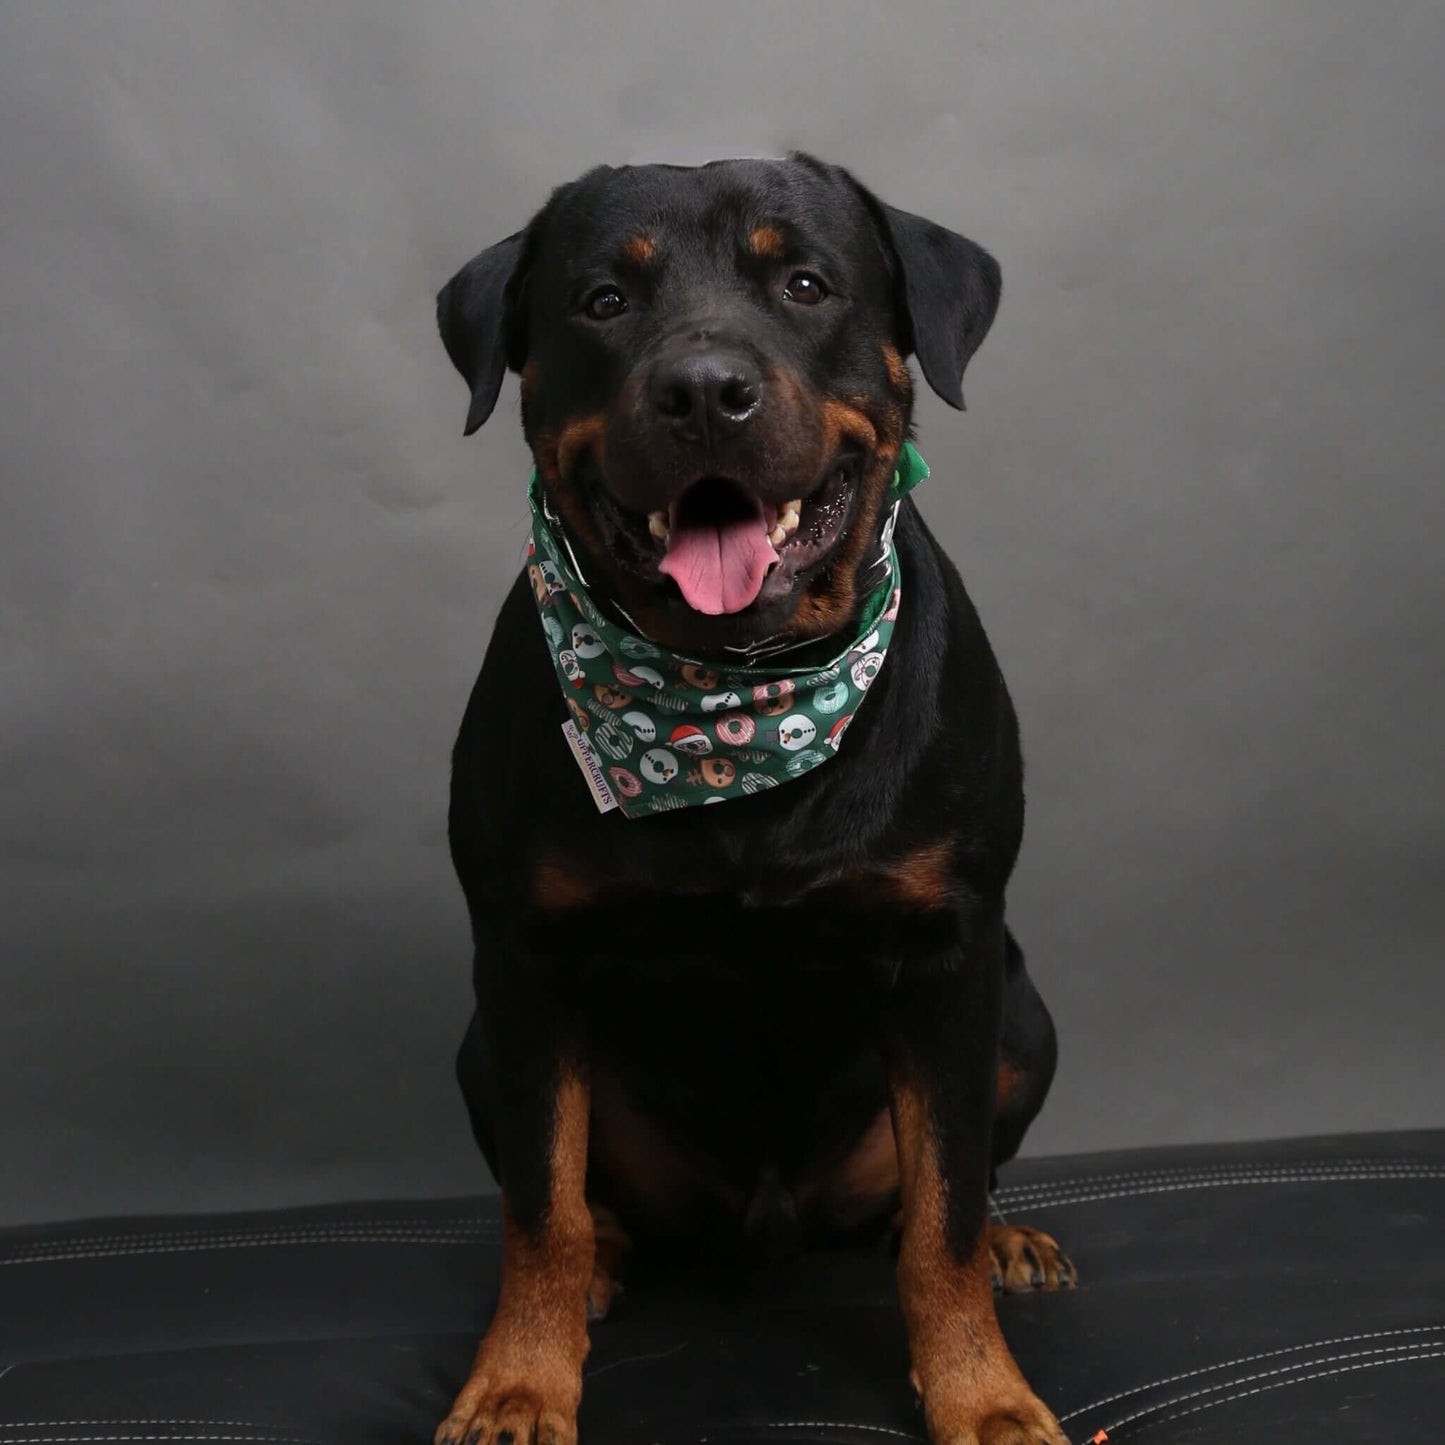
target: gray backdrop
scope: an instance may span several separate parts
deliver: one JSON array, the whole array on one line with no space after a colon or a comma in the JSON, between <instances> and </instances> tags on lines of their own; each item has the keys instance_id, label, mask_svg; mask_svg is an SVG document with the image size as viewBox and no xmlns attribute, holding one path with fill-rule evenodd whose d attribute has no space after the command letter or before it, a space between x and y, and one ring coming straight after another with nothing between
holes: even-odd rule
<instances>
[{"instance_id":1,"label":"gray backdrop","mask_svg":"<svg viewBox=\"0 0 1445 1445\"><path fill-rule=\"evenodd\" d=\"M407 5L9 4L0 7L0 947L0 1214L6 1219L470 1190L484 1183L450 1071L469 1003L467 924L443 845L448 749L524 531L524 457L511 382L492 426L463 443L464 390L433 335L433 291L473 251L521 225L553 185L593 163L813 149L850 165L886 197L975 235L1003 260L1002 316L971 370L967 416L923 399L924 510L961 564L1016 692L1030 761L1030 820L1012 914L1063 1033L1063 1067L1033 1151L1444 1123L1442 929L1442 259L1445 255L1445 6L1322 3L806 4Z\"/></svg>"}]
</instances>

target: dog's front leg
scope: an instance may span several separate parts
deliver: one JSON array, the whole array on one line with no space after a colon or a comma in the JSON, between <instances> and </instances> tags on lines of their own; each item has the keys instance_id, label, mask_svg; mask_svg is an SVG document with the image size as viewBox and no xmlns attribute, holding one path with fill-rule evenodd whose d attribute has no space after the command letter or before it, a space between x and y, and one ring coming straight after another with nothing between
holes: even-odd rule
<instances>
[{"instance_id":1,"label":"dog's front leg","mask_svg":"<svg viewBox=\"0 0 1445 1445\"><path fill-rule=\"evenodd\" d=\"M573 1445L581 1391L581 1369L588 1347L586 1309L594 1256L594 1227L585 1196L589 1103L586 1063L578 1033L569 1027L559 996L545 984L545 966L538 960L522 988L497 987L486 1000L485 1023L489 1038L486 1088L492 1100L503 1207L503 1254L499 1303L466 1382L436 1436L437 1445Z\"/></svg>"},{"instance_id":2,"label":"dog's front leg","mask_svg":"<svg viewBox=\"0 0 1445 1445\"><path fill-rule=\"evenodd\" d=\"M1000 1036L1004 938L1001 918L972 933L945 956L904 962L883 1010L883 1040L899 1159L903 1225L898 1266L900 1297L908 1329L914 1386L920 1394L932 1445L1069 1445L1053 1416L1031 1391L1006 1346L996 1319L992 1289L987 1207L991 1127Z\"/></svg>"}]
</instances>

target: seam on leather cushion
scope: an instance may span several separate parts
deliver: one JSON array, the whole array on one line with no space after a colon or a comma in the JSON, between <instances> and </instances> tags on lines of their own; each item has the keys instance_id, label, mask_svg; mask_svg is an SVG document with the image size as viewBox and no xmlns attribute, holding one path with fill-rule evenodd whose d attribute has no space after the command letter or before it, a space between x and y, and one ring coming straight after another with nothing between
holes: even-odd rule
<instances>
[{"instance_id":1,"label":"seam on leather cushion","mask_svg":"<svg viewBox=\"0 0 1445 1445\"><path fill-rule=\"evenodd\" d=\"M1355 1172L1337 1175L1321 1173L1309 1175L1206 1177L1153 1184L1130 1189L1089 1191L1080 1189L1019 1199L1004 1197L1001 1202L1014 1212L1093 1202L1141 1197L1158 1194L1213 1188L1299 1184L1388 1182L1397 1181L1431 1181L1445 1179L1445 1169L1430 1170L1395 1170L1372 1173Z\"/></svg>"},{"instance_id":2,"label":"seam on leather cushion","mask_svg":"<svg viewBox=\"0 0 1445 1445\"><path fill-rule=\"evenodd\" d=\"M806 1421L773 1421L763 1422L765 1428L774 1430L785 1429L820 1429L851 1430L885 1434L900 1438L919 1441L926 1440L923 1436L889 1427L849 1422L804 1420ZM740 1430L755 1427L739 1426Z\"/></svg>"},{"instance_id":3,"label":"seam on leather cushion","mask_svg":"<svg viewBox=\"0 0 1445 1445\"><path fill-rule=\"evenodd\" d=\"M1445 1335L1445 1324L1369 1332L1308 1342L1244 1356L1204 1366L1126 1389L1060 1416L1061 1423L1098 1410L1127 1398L1212 1373L1287 1355L1332 1348L1342 1345L1380 1339L1400 1338L1424 1334ZM1316 1361L1300 1361L1300 1368L1306 1367ZM1416 1341L1422 1347L1435 1341Z\"/></svg>"},{"instance_id":4,"label":"seam on leather cushion","mask_svg":"<svg viewBox=\"0 0 1445 1445\"><path fill-rule=\"evenodd\" d=\"M439 1244L454 1245L488 1242L498 1237L495 1227L487 1225L465 1230L394 1230L346 1232L279 1233L231 1236L199 1236L162 1243L144 1236L117 1237L112 1240L37 1242L18 1247L14 1254L0 1259L0 1266L46 1263L80 1259L275 1246L362 1244Z\"/></svg>"},{"instance_id":5,"label":"seam on leather cushion","mask_svg":"<svg viewBox=\"0 0 1445 1445\"><path fill-rule=\"evenodd\" d=\"M255 1422L224 1419L198 1418L138 1418L102 1419L82 1418L58 1420L24 1421L0 1421L0 1430L84 1429L101 1428L173 1426L202 1426L214 1429L239 1429L274 1434L279 1427Z\"/></svg>"},{"instance_id":6,"label":"seam on leather cushion","mask_svg":"<svg viewBox=\"0 0 1445 1445\"><path fill-rule=\"evenodd\" d=\"M130 1434L68 1434L57 1436L7 1435L5 1439L13 1441L18 1445L97 1445L101 1442L244 1442L248 1445L318 1445L315 1441L302 1436L267 1434Z\"/></svg>"},{"instance_id":7,"label":"seam on leather cushion","mask_svg":"<svg viewBox=\"0 0 1445 1445\"><path fill-rule=\"evenodd\" d=\"M1350 1370L1420 1359L1445 1358L1445 1351L1434 1348L1439 1342L1427 1341L1311 1359L1226 1381L1152 1404L1112 1422L1104 1427L1110 1437L1132 1425L1182 1404L1209 1396L1219 1397L1195 1408L1203 1409L1284 1385L1346 1373ZM1305 1374L1317 1365L1336 1365L1341 1368ZM1178 1418L1195 1410L1174 1412L1169 1418ZM1150 1422L1149 1428L1164 1422L1162 1418ZM1276 1385L1258 1385L1259 1381L1275 1381ZM1240 1390L1243 1385L1257 1385L1254 1389ZM1345 1364L1350 1361L1365 1363Z\"/></svg>"},{"instance_id":8,"label":"seam on leather cushion","mask_svg":"<svg viewBox=\"0 0 1445 1445\"><path fill-rule=\"evenodd\" d=\"M1359 1371L1393 1365L1440 1359L1445 1359L1445 1351L1422 1354L1406 1354L1387 1359L1375 1360L1311 1374L1291 1377L1200 1404L1149 1422L1143 1427L1145 1431L1154 1429L1176 1420L1241 1399L1282 1388Z\"/></svg>"},{"instance_id":9,"label":"seam on leather cushion","mask_svg":"<svg viewBox=\"0 0 1445 1445\"><path fill-rule=\"evenodd\" d=\"M1305 1162L1288 1165L1215 1165L1176 1169L1131 1171L1123 1173L1075 1176L1026 1184L1000 1186L996 1193L1003 1203L1020 1203L1042 1195L1136 1184L1246 1177L1253 1179L1278 1179L1291 1182L1317 1177L1378 1177L1382 1171L1413 1171L1424 1177L1445 1177L1445 1165L1411 1158L1383 1158L1379 1159Z\"/></svg>"}]
</instances>

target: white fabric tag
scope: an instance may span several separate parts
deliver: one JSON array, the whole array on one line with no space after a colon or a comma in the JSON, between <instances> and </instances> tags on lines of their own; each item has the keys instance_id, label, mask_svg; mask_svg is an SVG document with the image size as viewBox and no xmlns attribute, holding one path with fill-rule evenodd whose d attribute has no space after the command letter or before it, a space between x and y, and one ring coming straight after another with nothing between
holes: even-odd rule
<instances>
[{"instance_id":1,"label":"white fabric tag","mask_svg":"<svg viewBox=\"0 0 1445 1445\"><path fill-rule=\"evenodd\" d=\"M600 764L585 735L579 731L574 721L570 719L562 723L562 730L566 739L594 797L598 810L603 813L616 809L619 805Z\"/></svg>"}]
</instances>

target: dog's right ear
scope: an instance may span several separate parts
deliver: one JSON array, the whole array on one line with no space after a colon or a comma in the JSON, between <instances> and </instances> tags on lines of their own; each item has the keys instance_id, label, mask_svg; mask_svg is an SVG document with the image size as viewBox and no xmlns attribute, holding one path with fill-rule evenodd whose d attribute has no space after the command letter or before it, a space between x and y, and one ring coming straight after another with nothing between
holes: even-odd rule
<instances>
[{"instance_id":1,"label":"dog's right ear","mask_svg":"<svg viewBox=\"0 0 1445 1445\"><path fill-rule=\"evenodd\" d=\"M520 313L519 294L524 271L523 258L529 231L520 231L475 256L442 288L437 297L437 323L448 355L471 389L471 400L463 435L472 435L492 414L507 366L520 370L525 360L525 335Z\"/></svg>"}]
</instances>

